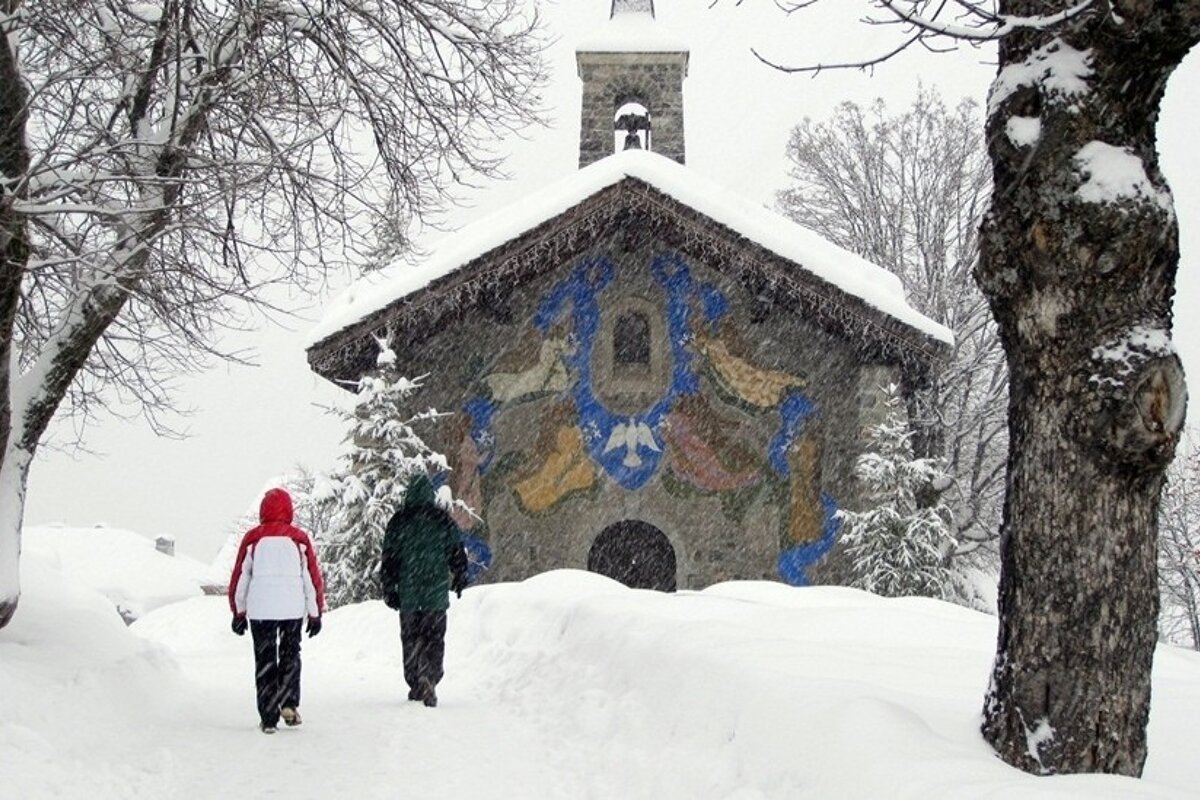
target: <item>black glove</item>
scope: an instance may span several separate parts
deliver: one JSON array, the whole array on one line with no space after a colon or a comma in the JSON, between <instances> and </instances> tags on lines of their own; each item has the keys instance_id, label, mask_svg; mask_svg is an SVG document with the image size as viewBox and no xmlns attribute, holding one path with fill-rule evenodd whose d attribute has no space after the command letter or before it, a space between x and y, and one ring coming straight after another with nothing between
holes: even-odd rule
<instances>
[{"instance_id":1,"label":"black glove","mask_svg":"<svg viewBox=\"0 0 1200 800\"><path fill-rule=\"evenodd\" d=\"M318 615L317 617L309 617L306 628L306 632L310 638L314 637L320 633L322 625L321 619Z\"/></svg>"},{"instance_id":2,"label":"black glove","mask_svg":"<svg viewBox=\"0 0 1200 800\"><path fill-rule=\"evenodd\" d=\"M234 634L241 636L246 632L248 623L245 615L234 615L231 624L231 629Z\"/></svg>"},{"instance_id":3,"label":"black glove","mask_svg":"<svg viewBox=\"0 0 1200 800\"><path fill-rule=\"evenodd\" d=\"M465 575L462 576L454 576L451 584L451 588L459 599L461 598L463 590L467 587L467 580Z\"/></svg>"},{"instance_id":4,"label":"black glove","mask_svg":"<svg viewBox=\"0 0 1200 800\"><path fill-rule=\"evenodd\" d=\"M396 610L400 610L400 599L398 594L391 592L385 593L384 600L385 604L389 609Z\"/></svg>"}]
</instances>

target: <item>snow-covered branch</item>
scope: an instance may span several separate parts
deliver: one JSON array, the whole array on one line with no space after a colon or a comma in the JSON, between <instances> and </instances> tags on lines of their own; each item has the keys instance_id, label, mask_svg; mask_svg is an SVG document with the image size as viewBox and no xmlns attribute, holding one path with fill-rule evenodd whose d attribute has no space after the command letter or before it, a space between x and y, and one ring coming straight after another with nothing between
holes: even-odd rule
<instances>
[{"instance_id":1,"label":"snow-covered branch","mask_svg":"<svg viewBox=\"0 0 1200 800\"><path fill-rule=\"evenodd\" d=\"M894 44L869 57L820 64L788 64L788 59L769 56L756 49L754 55L770 67L787 72L816 74L826 70L843 69L871 70L914 47L919 47L936 52L950 50L963 43L976 46L1006 38L1020 32L1059 30L1085 15L1102 10L1100 0L1063 0L1059 6L1038 14L1013 14L1000 12L996 1L974 2L967 0L870 0L875 12L862 20L866 25L899 27L904 31ZM805 0L801 2L780 2L786 12L795 13L818 4L822 0Z\"/></svg>"},{"instance_id":2,"label":"snow-covered branch","mask_svg":"<svg viewBox=\"0 0 1200 800\"><path fill-rule=\"evenodd\" d=\"M926 0L878 0L879 7L892 13L897 21L910 25L926 33L958 40L979 42L996 40L1023 30L1043 30L1063 25L1097 6L1097 0L1082 0L1053 13L1025 16L1003 14L990 10L991 5L955 0L955 5L963 9L959 17L967 22L951 23L940 19L947 4L939 3L931 16L924 13L931 4Z\"/></svg>"},{"instance_id":3,"label":"snow-covered branch","mask_svg":"<svg viewBox=\"0 0 1200 800\"><path fill-rule=\"evenodd\" d=\"M279 314L263 292L279 284L306 286L321 279L339 259L365 259L381 250L376 231L387 231L389 249L403 243L404 225L438 209L454 182L499 169L490 145L504 134L536 122L542 69L536 21L518 0L355 0L227 2L112 0L0 0L0 25L7 34L0 53L0 151L0 363L12 368L0 370L0 459L12 459L14 438L30 454L52 416L62 408L83 419L114 400L140 404L153 423L172 403L173 377L215 358L239 358L219 347L220 331L252 310ZM13 590L0 574L0 617Z\"/></svg>"}]
</instances>

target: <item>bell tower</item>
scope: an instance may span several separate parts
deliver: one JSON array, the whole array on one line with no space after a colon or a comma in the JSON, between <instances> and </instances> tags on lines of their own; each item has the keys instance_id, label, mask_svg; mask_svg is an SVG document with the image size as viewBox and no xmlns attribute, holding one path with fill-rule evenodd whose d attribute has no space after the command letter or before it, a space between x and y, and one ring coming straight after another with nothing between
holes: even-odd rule
<instances>
[{"instance_id":1,"label":"bell tower","mask_svg":"<svg viewBox=\"0 0 1200 800\"><path fill-rule=\"evenodd\" d=\"M576 52L578 73L583 85L580 139L580 168L622 149L650 149L684 164L685 158L683 103L683 82L687 74L689 51L686 46L668 41L657 30L653 0L612 0L609 22L599 30L595 39L581 43Z\"/></svg>"}]
</instances>

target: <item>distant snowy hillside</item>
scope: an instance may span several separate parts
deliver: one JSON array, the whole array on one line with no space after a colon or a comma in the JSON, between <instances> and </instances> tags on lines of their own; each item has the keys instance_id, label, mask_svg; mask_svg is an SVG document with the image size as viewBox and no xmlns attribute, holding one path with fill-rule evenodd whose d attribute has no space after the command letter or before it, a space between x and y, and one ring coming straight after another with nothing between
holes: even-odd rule
<instances>
[{"instance_id":1,"label":"distant snowy hillside","mask_svg":"<svg viewBox=\"0 0 1200 800\"><path fill-rule=\"evenodd\" d=\"M1033 779L998 762L978 735L979 714L994 642L994 618L928 599L886 600L849 589L791 588L775 583L730 583L672 595L633 591L590 573L567 571L544 574L524 582L471 588L451 606L445 679L437 710L404 701L396 615L376 601L331 611L319 638L304 640L303 726L268 737L257 732L250 640L231 635L224 598L198 597L162 606L127 629L105 600L34 552L23 561L23 604L12 625L0 631L0 796L24 800L145 798L195 800L217 797L536 798L648 800L879 799L1195 798L1200 775L1192 731L1200 713L1200 655L1162 646L1156 660L1147 779L1088 776Z\"/></svg>"},{"instance_id":2,"label":"distant snowy hillside","mask_svg":"<svg viewBox=\"0 0 1200 800\"><path fill-rule=\"evenodd\" d=\"M158 551L153 540L134 532L102 526L87 528L36 526L25 528L23 535L23 554L43 557L71 581L99 592L119 608L126 619L135 619L160 606L201 594L203 585L210 581L211 566L183 555L167 555Z\"/></svg>"}]
</instances>

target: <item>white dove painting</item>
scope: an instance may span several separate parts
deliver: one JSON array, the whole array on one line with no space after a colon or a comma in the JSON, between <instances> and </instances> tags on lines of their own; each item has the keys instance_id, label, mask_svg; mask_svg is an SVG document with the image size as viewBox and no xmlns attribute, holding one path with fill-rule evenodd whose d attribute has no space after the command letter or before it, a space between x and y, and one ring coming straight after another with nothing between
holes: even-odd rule
<instances>
[{"instance_id":1,"label":"white dove painting","mask_svg":"<svg viewBox=\"0 0 1200 800\"><path fill-rule=\"evenodd\" d=\"M641 466L642 460L638 453L638 448L644 446L656 452L661 452L661 448L656 441L653 431L646 423L630 418L628 422L615 424L603 451L607 453L622 447L626 448L626 453L622 462L625 467L635 468Z\"/></svg>"}]
</instances>

